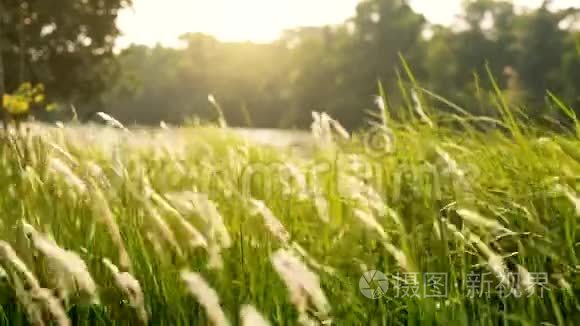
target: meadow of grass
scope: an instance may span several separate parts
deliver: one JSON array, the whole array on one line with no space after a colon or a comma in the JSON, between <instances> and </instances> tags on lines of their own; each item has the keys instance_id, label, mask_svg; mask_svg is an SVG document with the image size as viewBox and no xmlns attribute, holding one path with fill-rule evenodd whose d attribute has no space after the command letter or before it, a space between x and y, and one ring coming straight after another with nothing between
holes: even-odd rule
<instances>
[{"instance_id":1,"label":"meadow of grass","mask_svg":"<svg viewBox=\"0 0 580 326\"><path fill-rule=\"evenodd\" d=\"M430 117L417 107L418 118L399 123L388 119L386 112L368 132L350 135L326 115L315 115L312 148L299 150L254 144L225 128L211 127L153 131L137 134L128 130L49 128L39 133L4 135L0 144L0 325L206 325L298 325L404 325L573 325L580 321L578 262L580 203L580 141L574 132L556 134L517 122L508 115L484 128L475 127L466 116L448 124L445 117ZM374 269L388 276L371 283L375 299L363 295L361 277ZM438 273L446 291L427 295L433 284L428 284L425 273Z\"/></svg>"}]
</instances>

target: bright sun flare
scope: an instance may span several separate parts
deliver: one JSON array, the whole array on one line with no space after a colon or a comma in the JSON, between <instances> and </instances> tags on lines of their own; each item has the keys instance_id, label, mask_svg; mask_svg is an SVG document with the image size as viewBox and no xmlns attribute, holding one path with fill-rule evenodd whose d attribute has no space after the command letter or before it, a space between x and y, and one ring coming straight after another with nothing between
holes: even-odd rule
<instances>
[{"instance_id":1,"label":"bright sun flare","mask_svg":"<svg viewBox=\"0 0 580 326\"><path fill-rule=\"evenodd\" d=\"M224 41L243 41L266 42L276 39L282 31L298 26L306 26L339 23L344 21L348 17L353 15L357 0L294 0L290 1L282 0L177 0L134 0L134 8L121 12L119 19L119 26L125 36L120 39L120 46L127 45L131 42L150 45L160 42L165 45L178 45L177 36L187 32L201 32L213 35Z\"/></svg>"},{"instance_id":2,"label":"bright sun flare","mask_svg":"<svg viewBox=\"0 0 580 326\"><path fill-rule=\"evenodd\" d=\"M118 23L124 36L119 39L118 46L122 48L132 43L151 45L158 43L168 46L179 46L178 36L188 32L200 32L212 35L223 41L243 41L268 42L276 39L284 30L300 26L315 26L341 23L354 15L356 6L359 0L163 0L134 0L134 8L121 11ZM427 16L430 21L437 23L449 23L460 9L461 0L444 0L440 1L424 0L411 0L410 2L414 9ZM515 0L516 5L538 6L543 0ZM561 7L574 5L579 0L555 0L554 4Z\"/></svg>"}]
</instances>

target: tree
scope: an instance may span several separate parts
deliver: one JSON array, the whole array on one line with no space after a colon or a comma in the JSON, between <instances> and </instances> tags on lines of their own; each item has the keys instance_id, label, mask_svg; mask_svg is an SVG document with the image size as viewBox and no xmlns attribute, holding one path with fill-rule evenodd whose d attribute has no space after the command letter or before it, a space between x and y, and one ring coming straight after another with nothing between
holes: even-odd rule
<instances>
[{"instance_id":1,"label":"tree","mask_svg":"<svg viewBox=\"0 0 580 326\"><path fill-rule=\"evenodd\" d=\"M288 67L286 73L288 79L284 84L288 105L293 109L284 114L285 125L305 127L311 125L311 111L326 111L336 116L341 115L345 104L350 101L345 100L349 93L346 88L353 85L348 85L348 78L346 74L346 61L349 54L346 47L351 41L350 36L344 27L336 27L327 26L302 28L287 31L280 42L286 50L286 54Z\"/></svg>"},{"instance_id":2,"label":"tree","mask_svg":"<svg viewBox=\"0 0 580 326\"><path fill-rule=\"evenodd\" d=\"M571 55L569 51L574 51L576 47L566 47L570 37L570 32L561 28L561 23L578 12L574 9L551 11L547 8L551 1L544 1L542 7L532 13L521 16L522 22L519 32L520 55L516 67L521 77L522 83L529 103L533 106L534 114L541 115L545 104L546 89L559 94L566 86L561 75L561 68L563 64L563 58L570 62L572 58L565 58Z\"/></svg>"},{"instance_id":3,"label":"tree","mask_svg":"<svg viewBox=\"0 0 580 326\"><path fill-rule=\"evenodd\" d=\"M560 69L560 75L562 79L563 87L561 93L566 102L576 109L576 114L580 117L580 32L576 32L568 36L565 44L566 48L562 58L562 65Z\"/></svg>"},{"instance_id":4,"label":"tree","mask_svg":"<svg viewBox=\"0 0 580 326\"><path fill-rule=\"evenodd\" d=\"M190 34L183 37L185 49L134 47L125 50L117 57L123 69L118 81L107 94L111 114L124 122L156 124L161 120L178 125L194 115L205 121L215 119L216 113L208 102L208 94L213 94L220 104L230 126L307 128L311 121L311 111L325 111L352 130L364 126L366 109L373 109L378 79L388 92L393 116L408 114L397 105L409 99L397 95L401 70L399 55L403 55L413 72L418 83L459 105L474 115L497 115L497 96L488 77L488 68L511 107L528 108L527 115L535 119L541 114L554 112L534 111L535 107L545 107L544 95L547 87L569 103L576 104L580 87L580 58L578 33L563 27L576 11L549 11L546 5L538 10L517 12L510 0L465 0L458 27L428 26L424 17L414 12L405 0L365 0L360 2L354 17L336 26L303 27L288 31L278 41L268 44L222 42L208 35ZM437 109L450 109L448 104L439 103ZM430 101L429 107L439 101Z\"/></svg>"},{"instance_id":5,"label":"tree","mask_svg":"<svg viewBox=\"0 0 580 326\"><path fill-rule=\"evenodd\" d=\"M516 87L514 66L518 55L515 27L518 23L513 4L507 1L477 0L471 0L463 2L463 12L460 17L459 24L464 28L457 30L440 26L432 27L432 36L427 45L425 61L428 74L429 85L432 90L446 97L475 114L492 114L491 103L487 95L481 90L490 90L491 86L488 74L488 68L500 88Z\"/></svg>"},{"instance_id":6,"label":"tree","mask_svg":"<svg viewBox=\"0 0 580 326\"><path fill-rule=\"evenodd\" d=\"M373 97L377 92L376 86L379 79L388 90L394 89L397 84L398 70L401 54L405 58L419 79L424 76L423 71L421 45L423 41L422 36L426 21L423 16L413 11L406 0L365 0L358 5L356 15L350 22L353 27L352 41L345 49L346 59L343 67L346 78L344 92L349 95L349 101L343 104L337 112L333 112L339 120L347 122L348 127L359 127L364 120L364 111L375 106Z\"/></svg>"},{"instance_id":7,"label":"tree","mask_svg":"<svg viewBox=\"0 0 580 326\"><path fill-rule=\"evenodd\" d=\"M5 11L2 0L0 3L0 118L2 121L4 129L6 126L6 121L4 107L5 81L4 63L3 56L4 40L3 36L4 29Z\"/></svg>"},{"instance_id":8,"label":"tree","mask_svg":"<svg viewBox=\"0 0 580 326\"><path fill-rule=\"evenodd\" d=\"M119 32L116 26L116 18L119 10L131 4L131 0L59 0L57 5L53 1L37 0L0 0L2 7L2 18L0 22L0 49L5 69L4 77L7 91L18 89L18 85L26 81L44 84L49 95L54 99L65 102L86 103L97 99L99 94L106 88L107 82L113 75L113 48L115 39Z\"/></svg>"}]
</instances>

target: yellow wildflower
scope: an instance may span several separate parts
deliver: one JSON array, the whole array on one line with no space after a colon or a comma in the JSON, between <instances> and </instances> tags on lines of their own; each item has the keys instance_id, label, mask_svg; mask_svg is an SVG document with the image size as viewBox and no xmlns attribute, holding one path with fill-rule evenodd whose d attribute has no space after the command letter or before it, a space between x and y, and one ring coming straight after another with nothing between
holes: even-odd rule
<instances>
[{"instance_id":1,"label":"yellow wildflower","mask_svg":"<svg viewBox=\"0 0 580 326\"><path fill-rule=\"evenodd\" d=\"M40 104L40 103L44 102L45 98L44 94L37 94L36 96L35 94L34 101L36 104Z\"/></svg>"},{"instance_id":2,"label":"yellow wildflower","mask_svg":"<svg viewBox=\"0 0 580 326\"><path fill-rule=\"evenodd\" d=\"M18 95L13 95L5 94L3 98L4 102L4 106L7 112L11 114L19 114L26 113L30 109L30 105L26 98L22 96Z\"/></svg>"}]
</instances>

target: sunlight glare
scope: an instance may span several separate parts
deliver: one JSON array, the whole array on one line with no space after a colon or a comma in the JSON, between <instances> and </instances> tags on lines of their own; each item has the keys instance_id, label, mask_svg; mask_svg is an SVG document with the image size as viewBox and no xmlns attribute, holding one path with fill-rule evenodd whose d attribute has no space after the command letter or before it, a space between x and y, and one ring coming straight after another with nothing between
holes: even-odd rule
<instances>
[{"instance_id":1,"label":"sunlight glare","mask_svg":"<svg viewBox=\"0 0 580 326\"><path fill-rule=\"evenodd\" d=\"M235 42L248 41L263 43L270 42L276 39L286 30L301 26L318 26L330 24L339 24L355 14L355 9L359 0L163 0L134 0L133 8L120 11L118 25L124 36L118 39L117 48L123 48L133 43L148 45L160 44L175 47L180 46L179 36L189 32L198 32L212 35L223 41L231 41ZM461 0L432 1L428 0L408 0L413 9L425 15L431 22L439 24L451 24L461 9ZM518 6L539 6L543 0L514 0ZM575 5L578 0L554 0L553 7L566 7Z\"/></svg>"},{"instance_id":2,"label":"sunlight glare","mask_svg":"<svg viewBox=\"0 0 580 326\"><path fill-rule=\"evenodd\" d=\"M188 32L199 32L212 35L223 41L249 41L262 43L272 41L279 37L284 30L294 28L298 26L315 26L341 23L348 17L352 16L358 0L294 0L290 1L284 0L166 0L162 2L158 0L135 0L133 8L122 11L119 16L118 24L124 35L119 39L119 46L123 47L133 43L152 45L159 43L168 46L179 46L178 36Z\"/></svg>"}]
</instances>

